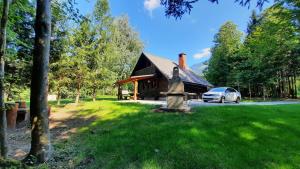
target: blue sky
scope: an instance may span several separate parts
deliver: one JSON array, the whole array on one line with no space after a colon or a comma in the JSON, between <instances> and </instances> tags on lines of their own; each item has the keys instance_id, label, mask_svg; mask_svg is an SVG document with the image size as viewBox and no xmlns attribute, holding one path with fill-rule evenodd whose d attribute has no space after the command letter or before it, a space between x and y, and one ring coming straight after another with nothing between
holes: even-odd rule
<instances>
[{"instance_id":1,"label":"blue sky","mask_svg":"<svg viewBox=\"0 0 300 169\"><path fill-rule=\"evenodd\" d=\"M190 15L186 14L181 20L177 20L165 17L163 8L159 4L159 0L109 0L110 4L111 12L113 16L128 15L131 24L140 36L145 45L145 51L152 54L168 58L172 60L177 61L178 54L182 52L186 53L189 66L206 60L210 57L210 53L209 49L213 46L213 41L214 37L221 25L228 21L233 21L238 26L241 31L245 32L248 20L252 10L255 9L255 4L252 4L250 8L240 6L232 0L220 0L219 4L214 4L206 0L201 0L195 4L193 9ZM80 12L84 14L92 12L96 0L78 0L78 7ZM271 4L267 4L264 6L268 6Z\"/></svg>"}]
</instances>

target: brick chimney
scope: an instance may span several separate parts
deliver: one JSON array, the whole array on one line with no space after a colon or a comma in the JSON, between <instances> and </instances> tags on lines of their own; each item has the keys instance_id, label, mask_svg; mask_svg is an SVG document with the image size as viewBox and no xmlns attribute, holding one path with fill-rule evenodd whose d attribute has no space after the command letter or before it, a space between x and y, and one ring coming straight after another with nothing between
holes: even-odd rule
<instances>
[{"instance_id":1,"label":"brick chimney","mask_svg":"<svg viewBox=\"0 0 300 169\"><path fill-rule=\"evenodd\" d=\"M180 68L182 69L186 69L187 65L186 67L186 54L185 53L180 53L179 56L178 60L179 59L178 63Z\"/></svg>"}]
</instances>

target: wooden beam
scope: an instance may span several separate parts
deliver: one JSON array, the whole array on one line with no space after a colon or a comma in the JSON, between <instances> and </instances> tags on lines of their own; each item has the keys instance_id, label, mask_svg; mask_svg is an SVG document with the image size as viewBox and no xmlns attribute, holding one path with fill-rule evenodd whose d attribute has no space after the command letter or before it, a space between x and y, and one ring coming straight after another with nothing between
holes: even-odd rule
<instances>
[{"instance_id":1,"label":"wooden beam","mask_svg":"<svg viewBox=\"0 0 300 169\"><path fill-rule=\"evenodd\" d=\"M151 74L149 75L145 75L135 76L131 76L130 78L122 80L116 82L116 84L122 85L126 83L133 82L134 84L134 81L139 80L151 79L152 78L156 75L155 74Z\"/></svg>"},{"instance_id":2,"label":"wooden beam","mask_svg":"<svg viewBox=\"0 0 300 169\"><path fill-rule=\"evenodd\" d=\"M138 86L138 82L136 79L134 82L134 97L133 95L135 101L136 100L137 100Z\"/></svg>"},{"instance_id":3,"label":"wooden beam","mask_svg":"<svg viewBox=\"0 0 300 169\"><path fill-rule=\"evenodd\" d=\"M118 100L122 100L122 89L120 84L118 84Z\"/></svg>"}]
</instances>

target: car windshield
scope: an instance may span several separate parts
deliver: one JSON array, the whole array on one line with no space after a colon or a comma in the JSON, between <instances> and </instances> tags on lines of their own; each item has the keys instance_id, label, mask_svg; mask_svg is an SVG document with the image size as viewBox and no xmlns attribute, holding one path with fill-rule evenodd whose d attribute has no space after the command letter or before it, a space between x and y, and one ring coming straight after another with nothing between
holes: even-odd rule
<instances>
[{"instance_id":1,"label":"car windshield","mask_svg":"<svg viewBox=\"0 0 300 169\"><path fill-rule=\"evenodd\" d=\"M227 89L225 88L214 88L209 91L210 92L223 92Z\"/></svg>"}]
</instances>

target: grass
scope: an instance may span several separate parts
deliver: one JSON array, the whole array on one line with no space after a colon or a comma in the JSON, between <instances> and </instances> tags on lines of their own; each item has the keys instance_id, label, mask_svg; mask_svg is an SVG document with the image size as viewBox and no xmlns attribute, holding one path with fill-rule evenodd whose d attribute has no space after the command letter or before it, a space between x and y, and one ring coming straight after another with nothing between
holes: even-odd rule
<instances>
[{"instance_id":1,"label":"grass","mask_svg":"<svg viewBox=\"0 0 300 169\"><path fill-rule=\"evenodd\" d=\"M24 164L21 163L21 162L14 160L9 159L11 160L9 160L0 158L0 168L3 169L1 168L8 169L29 169L29 167Z\"/></svg>"},{"instance_id":2,"label":"grass","mask_svg":"<svg viewBox=\"0 0 300 169\"><path fill-rule=\"evenodd\" d=\"M107 98L94 102L85 102L76 108L81 111L76 114L76 118L85 119L94 119L92 123L79 129L77 133L67 141L55 143L55 150L63 156L71 156L73 167L94 168L122 168L165 169L228 168L232 169L241 168L245 169L249 168L292 169L300 168L300 105L260 106L236 106L202 107L194 109L192 114L166 113L156 113L152 111L153 106L130 103L119 103ZM70 166L70 161L66 161L65 166Z\"/></svg>"}]
</instances>

